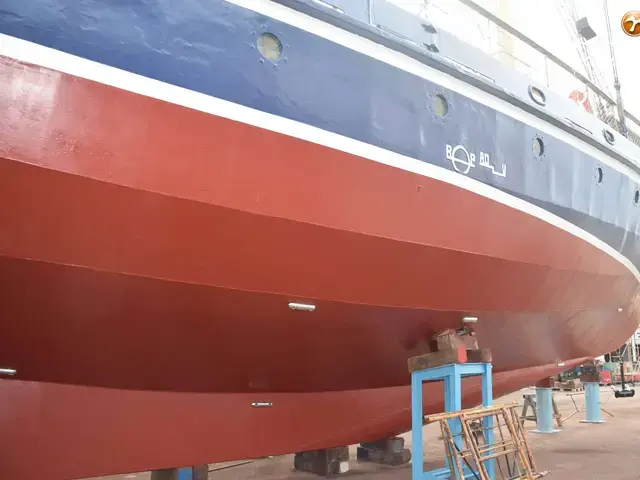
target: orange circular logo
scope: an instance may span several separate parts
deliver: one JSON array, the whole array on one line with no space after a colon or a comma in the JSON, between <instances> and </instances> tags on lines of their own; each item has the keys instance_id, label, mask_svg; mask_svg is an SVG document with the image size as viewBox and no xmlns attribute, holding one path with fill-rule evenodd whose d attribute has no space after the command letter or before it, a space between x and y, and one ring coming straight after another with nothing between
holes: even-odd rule
<instances>
[{"instance_id":1,"label":"orange circular logo","mask_svg":"<svg viewBox=\"0 0 640 480\"><path fill-rule=\"evenodd\" d=\"M640 11L628 11L622 18L621 24L622 28L627 35L635 37L640 35Z\"/></svg>"}]
</instances>

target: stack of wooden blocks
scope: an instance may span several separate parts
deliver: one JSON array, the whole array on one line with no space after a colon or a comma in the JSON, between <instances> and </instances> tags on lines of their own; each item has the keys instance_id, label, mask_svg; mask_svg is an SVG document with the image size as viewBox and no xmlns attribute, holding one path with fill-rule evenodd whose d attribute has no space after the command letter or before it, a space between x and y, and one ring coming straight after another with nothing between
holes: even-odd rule
<instances>
[{"instance_id":1,"label":"stack of wooden blocks","mask_svg":"<svg viewBox=\"0 0 640 480\"><path fill-rule=\"evenodd\" d=\"M595 360L591 360L584 363L581 367L580 381L583 383L590 383L588 382L596 383L600 384L600 377L601 367Z\"/></svg>"},{"instance_id":2,"label":"stack of wooden blocks","mask_svg":"<svg viewBox=\"0 0 640 480\"><path fill-rule=\"evenodd\" d=\"M475 335L471 332L461 332L451 329L440 333L434 337L430 346L432 351L426 354L414 357L408 358L408 367L410 372L432 368L448 364L459 363L491 363L491 353L489 349L480 349Z\"/></svg>"}]
</instances>

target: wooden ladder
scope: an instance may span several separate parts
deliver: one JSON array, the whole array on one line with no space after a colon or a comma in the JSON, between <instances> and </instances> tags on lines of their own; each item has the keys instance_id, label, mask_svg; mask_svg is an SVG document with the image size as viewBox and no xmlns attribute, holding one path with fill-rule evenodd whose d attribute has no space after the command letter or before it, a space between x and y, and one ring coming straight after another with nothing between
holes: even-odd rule
<instances>
[{"instance_id":1,"label":"wooden ladder","mask_svg":"<svg viewBox=\"0 0 640 480\"><path fill-rule=\"evenodd\" d=\"M544 476L549 472L537 472L532 453L526 438L525 431L516 410L518 404L500 405L432 415L425 418L426 423L439 422L451 476L454 479L465 479L465 468L472 471L477 480L491 480L486 462L494 462L495 478L505 480L533 480ZM485 433L490 428L494 433L494 442L488 445ZM460 433L453 433L450 421L459 420ZM487 419L492 419L492 427L485 427Z\"/></svg>"}]
</instances>

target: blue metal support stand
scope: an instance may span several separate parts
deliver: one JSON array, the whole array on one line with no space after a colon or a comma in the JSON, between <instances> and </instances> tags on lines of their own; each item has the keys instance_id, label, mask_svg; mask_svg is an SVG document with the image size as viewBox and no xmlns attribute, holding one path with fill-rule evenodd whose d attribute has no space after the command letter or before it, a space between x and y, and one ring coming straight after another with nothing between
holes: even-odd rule
<instances>
[{"instance_id":1,"label":"blue metal support stand","mask_svg":"<svg viewBox=\"0 0 640 480\"><path fill-rule=\"evenodd\" d=\"M444 404L445 412L454 412L462 409L461 399L462 395L461 381L463 377L482 375L482 406L492 406L492 379L491 375L492 367L490 363L466 363L464 364L451 364L424 370L411 372L412 417L412 480L451 479L450 469L446 466L441 469L425 472L423 468L424 461L423 454L423 439L422 435L423 423L423 410L422 387L423 382L444 380ZM489 417L482 420L487 444L493 444L493 419ZM448 421L453 435L461 433L460 420L453 419ZM491 480L495 478L495 464L493 459L485 464ZM477 473L472 472L469 468L465 468L465 478L477 478ZM454 439L459 448L462 449L462 440L459 436ZM457 473L454 478L460 480ZM490 456L492 451L485 453Z\"/></svg>"},{"instance_id":2,"label":"blue metal support stand","mask_svg":"<svg viewBox=\"0 0 640 480\"><path fill-rule=\"evenodd\" d=\"M178 471L177 480L192 480L193 478L193 470L190 466L185 468L180 468Z\"/></svg>"},{"instance_id":3,"label":"blue metal support stand","mask_svg":"<svg viewBox=\"0 0 640 480\"><path fill-rule=\"evenodd\" d=\"M580 422L585 423L605 423L605 421L601 419L600 410L600 400L599 402L600 394L599 383L593 382L584 382L585 390L585 402L586 418Z\"/></svg>"},{"instance_id":4,"label":"blue metal support stand","mask_svg":"<svg viewBox=\"0 0 640 480\"><path fill-rule=\"evenodd\" d=\"M552 392L552 388L542 388L538 387L536 390L536 408L537 428L531 431L535 433L550 434L560 432L560 430L554 429L554 425Z\"/></svg>"}]
</instances>

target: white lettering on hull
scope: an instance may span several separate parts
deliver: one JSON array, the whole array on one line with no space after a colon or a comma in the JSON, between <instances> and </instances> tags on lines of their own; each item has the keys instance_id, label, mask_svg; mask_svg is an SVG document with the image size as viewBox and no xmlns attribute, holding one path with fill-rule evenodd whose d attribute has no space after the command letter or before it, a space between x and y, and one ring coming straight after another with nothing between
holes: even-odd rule
<instances>
[{"instance_id":1,"label":"white lettering on hull","mask_svg":"<svg viewBox=\"0 0 640 480\"><path fill-rule=\"evenodd\" d=\"M453 168L459 173L466 175L470 172L471 168L476 168L476 155L461 144L454 146L447 144L446 145L445 155L447 160L451 161ZM478 166L491 170L492 174L501 177L506 178L507 170L506 165L502 163L502 168L499 172L491 163L490 154L481 151L479 155L479 161Z\"/></svg>"}]
</instances>

